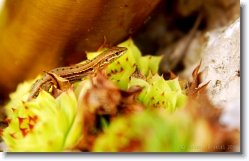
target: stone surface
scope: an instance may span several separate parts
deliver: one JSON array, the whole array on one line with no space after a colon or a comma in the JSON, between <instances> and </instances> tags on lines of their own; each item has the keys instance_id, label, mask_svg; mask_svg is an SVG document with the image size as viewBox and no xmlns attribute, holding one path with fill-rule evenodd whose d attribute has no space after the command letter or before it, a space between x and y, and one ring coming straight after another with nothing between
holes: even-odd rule
<instances>
[{"instance_id":1,"label":"stone surface","mask_svg":"<svg viewBox=\"0 0 249 161\"><path fill-rule=\"evenodd\" d=\"M202 64L200 69L201 75L201 80L202 84L206 83L211 80L207 88L208 92L208 97L210 101L213 105L217 107L224 108L223 114L220 121L221 123L226 125L230 128L240 129L240 18L239 18L228 27L222 28L206 33L204 39L199 37L198 39L194 40L190 47L190 52L192 47L192 54L188 54L185 59L185 64L189 67L182 74L182 76L191 76L190 72L199 64L200 59L202 59ZM194 53L196 55L193 57Z\"/></svg>"}]
</instances>

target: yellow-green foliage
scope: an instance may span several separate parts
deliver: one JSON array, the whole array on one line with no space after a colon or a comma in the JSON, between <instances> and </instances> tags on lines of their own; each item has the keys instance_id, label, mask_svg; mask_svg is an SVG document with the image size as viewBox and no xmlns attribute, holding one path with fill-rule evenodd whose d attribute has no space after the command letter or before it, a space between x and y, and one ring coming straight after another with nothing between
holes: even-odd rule
<instances>
[{"instance_id":1,"label":"yellow-green foliage","mask_svg":"<svg viewBox=\"0 0 249 161\"><path fill-rule=\"evenodd\" d=\"M132 86L140 86L145 87L139 96L139 101L145 105L151 107L165 107L169 112L175 111L176 108L181 107L187 102L187 97L182 90L179 83L178 79L170 80L165 80L157 74L159 65L162 56L142 56L140 51L135 45L132 40L133 39L128 39L128 40L118 45L119 46L129 48L126 54L116 61L108 66L108 70L109 78L113 80L121 89L126 89ZM130 77L135 70L137 66L143 75L146 76L146 80L138 78Z\"/></svg>"},{"instance_id":2,"label":"yellow-green foliage","mask_svg":"<svg viewBox=\"0 0 249 161\"><path fill-rule=\"evenodd\" d=\"M156 74L158 70L159 65L161 58L161 56L142 56L140 51L139 50L135 45L132 40L133 39L128 39L128 40L118 45L119 46L128 48L128 50L126 54L108 66L108 72L107 70L110 79L114 81L120 88L124 90L128 88L129 78L135 70L137 66L143 75L148 76L151 71L154 74Z\"/></svg>"},{"instance_id":3,"label":"yellow-green foliage","mask_svg":"<svg viewBox=\"0 0 249 161\"><path fill-rule=\"evenodd\" d=\"M6 110L8 114L9 126L3 130L3 138L10 151L17 152L44 152L49 151L53 152L58 151L62 151L73 146L79 139L81 135L82 131L82 126L80 123L82 119L82 114L77 113L77 102L76 98L72 89L69 90L60 95L56 100L51 95L44 91L41 91L38 97L34 100L30 102L26 102L20 103L14 107L7 105ZM23 86L19 85L16 93L20 93ZM20 102L20 100L12 100L12 102Z\"/></svg>"},{"instance_id":4,"label":"yellow-green foliage","mask_svg":"<svg viewBox=\"0 0 249 161\"><path fill-rule=\"evenodd\" d=\"M179 82L177 78L172 80L165 81L163 77L161 77L157 74L153 75L151 75L147 77L147 81L142 80L137 78L131 77L131 81L129 83L129 87L134 86L140 86L144 87L143 91L140 94L138 98L140 102L149 107L165 107L169 112L173 112L177 108L182 107L187 101L187 97L183 92L180 86Z\"/></svg>"},{"instance_id":5,"label":"yellow-green foliage","mask_svg":"<svg viewBox=\"0 0 249 161\"><path fill-rule=\"evenodd\" d=\"M189 115L184 115L184 113L177 113L177 115L171 114L173 115L166 114L165 110L147 110L140 114L136 114L125 117L120 117L114 120L109 127L105 129L104 133L97 138L93 147L93 152L122 152L126 151L141 152L185 152L189 150L187 147L191 144L193 128L192 121Z\"/></svg>"},{"instance_id":6,"label":"yellow-green foliage","mask_svg":"<svg viewBox=\"0 0 249 161\"><path fill-rule=\"evenodd\" d=\"M9 126L3 130L2 137L11 151L62 151L71 147L78 141L82 132L83 124L82 120L83 114L78 110L83 110L83 107L79 108L77 97L72 89L68 90L55 99L45 91L41 91L38 97L30 102L26 102L31 84L31 82L26 82L23 84L19 85L16 92L10 95L11 99L10 103L5 106L6 111L8 116ZM180 107L186 103L187 98L180 87L178 79L170 80L166 81L157 74L159 63L162 57L146 56L143 57L138 49L130 39L118 45L129 49L126 54L108 66L107 71L108 78L117 84L120 89L125 90L133 86L140 86L144 87L138 98L141 103L148 107L165 107L166 110L173 111L178 107ZM187 140L186 139L180 140L177 144L169 142L173 136L177 139L173 134L177 135L182 133L173 128L173 124L162 124L163 120L153 114L149 116L148 112L138 117L134 116L128 120L122 118L111 126L109 136L117 135L117 129L124 127L127 131L123 130L128 137L133 137L141 136L147 131L143 129L148 125L151 129L156 131L153 134L153 139L148 138L145 143L144 151L177 151L179 147L174 148ZM112 136L109 140L98 141L95 151L101 151L105 150L104 145L110 144L110 145L118 143ZM137 66L146 78L147 80L131 77ZM165 137L161 130L165 128L169 132ZM99 52L87 54L89 57L101 53ZM107 151L116 151L115 146ZM161 139L168 145L165 148ZM124 142L130 141L123 137ZM134 127L129 130L130 124ZM114 131L112 135L112 127ZM133 130L134 134L130 134ZM87 86L83 89L86 90ZM136 128L141 126L141 128Z\"/></svg>"},{"instance_id":7,"label":"yellow-green foliage","mask_svg":"<svg viewBox=\"0 0 249 161\"><path fill-rule=\"evenodd\" d=\"M158 71L159 64L161 60L162 56L143 56L132 40L133 39L128 39L128 40L118 45L118 46L122 47L126 47L128 50L124 56L115 61L111 64L109 64L107 70L108 78L114 82L118 85L120 89L125 90L132 86L140 86L145 87L139 96L139 101L145 105L151 107L165 107L169 112L175 111L176 108L184 106L187 101L187 97L184 93L186 92L181 89L178 79L170 80L166 80L165 81L163 77L159 77L157 73ZM146 80L138 78L130 77L136 69L136 66L140 71L146 78ZM107 49L103 49L102 51L96 52L88 53L88 58L91 59Z\"/></svg>"}]
</instances>

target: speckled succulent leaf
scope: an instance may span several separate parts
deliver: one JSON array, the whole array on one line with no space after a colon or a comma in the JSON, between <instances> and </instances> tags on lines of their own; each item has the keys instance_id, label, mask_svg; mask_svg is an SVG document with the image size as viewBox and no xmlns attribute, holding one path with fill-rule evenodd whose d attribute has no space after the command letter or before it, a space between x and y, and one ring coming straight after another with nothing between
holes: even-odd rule
<instances>
[{"instance_id":1,"label":"speckled succulent leaf","mask_svg":"<svg viewBox=\"0 0 249 161\"><path fill-rule=\"evenodd\" d=\"M138 67L142 73L143 73L146 77L148 73L147 73L149 70L148 71L149 67L149 61L150 61L147 56L145 57L141 57L138 63Z\"/></svg>"},{"instance_id":2,"label":"speckled succulent leaf","mask_svg":"<svg viewBox=\"0 0 249 161\"><path fill-rule=\"evenodd\" d=\"M150 70L153 74L156 74L157 73L159 68L159 64L162 58L162 56L148 56L150 60L149 65L149 69L146 75L147 75Z\"/></svg>"},{"instance_id":3,"label":"speckled succulent leaf","mask_svg":"<svg viewBox=\"0 0 249 161\"><path fill-rule=\"evenodd\" d=\"M136 67L135 66L131 66L122 71L114 74L110 75L109 79L116 83L120 89L125 90L128 88L129 76L134 72Z\"/></svg>"},{"instance_id":4,"label":"speckled succulent leaf","mask_svg":"<svg viewBox=\"0 0 249 161\"><path fill-rule=\"evenodd\" d=\"M8 114L9 126L3 130L3 135L2 137L7 145L11 151L29 151L42 152L51 151L55 152L58 151L62 151L74 145L79 139L80 135L82 131L82 126L78 124L81 116L77 114L77 101L74 93L71 88L61 94L56 100L48 93L42 90L36 99L29 102L24 102L15 107L10 116ZM7 108L11 107L8 104L6 107Z\"/></svg>"},{"instance_id":5,"label":"speckled succulent leaf","mask_svg":"<svg viewBox=\"0 0 249 161\"><path fill-rule=\"evenodd\" d=\"M171 87L170 89L170 85L167 80L166 82L164 79L165 78L159 77L155 77L157 78L153 80L155 81L151 81L151 85L152 85L158 90L160 91L158 92L172 91Z\"/></svg>"},{"instance_id":6,"label":"speckled succulent leaf","mask_svg":"<svg viewBox=\"0 0 249 161\"><path fill-rule=\"evenodd\" d=\"M177 77L176 79L170 80L167 81L168 84L172 91L177 91L175 92L181 93L181 88Z\"/></svg>"},{"instance_id":7,"label":"speckled succulent leaf","mask_svg":"<svg viewBox=\"0 0 249 161\"><path fill-rule=\"evenodd\" d=\"M126 53L123 56L116 60L112 63L108 65L107 71L107 75L109 79L116 83L121 89L126 90L128 87L129 78L135 70L137 66L143 75L148 76L150 72L154 74L157 73L159 65L160 59L161 61L161 56L143 56L132 40L131 38L126 41L123 42L118 45L120 47L125 47L128 49ZM89 52L87 53L87 57L88 59L92 59L103 52L104 51L108 49L104 48L97 52Z\"/></svg>"},{"instance_id":8,"label":"speckled succulent leaf","mask_svg":"<svg viewBox=\"0 0 249 161\"><path fill-rule=\"evenodd\" d=\"M123 47L129 48L128 49L127 53L128 59L126 58L124 59L128 61L131 66L133 66L135 64L139 67L143 66L142 65L141 63L143 63L139 60L142 58L142 55L140 51L134 43L132 39L133 38L129 38L128 40L123 42L118 45L118 46Z\"/></svg>"},{"instance_id":9,"label":"speckled succulent leaf","mask_svg":"<svg viewBox=\"0 0 249 161\"><path fill-rule=\"evenodd\" d=\"M139 50L134 43L131 38L126 41L118 45L118 46L127 47L128 49L127 53L128 57L128 63L129 61L132 66L135 62L136 64L142 73L143 74L146 76L148 75L151 70L153 74L157 73L159 65L160 62L162 57L160 56L142 56L141 52Z\"/></svg>"},{"instance_id":10,"label":"speckled succulent leaf","mask_svg":"<svg viewBox=\"0 0 249 161\"><path fill-rule=\"evenodd\" d=\"M17 88L16 92L11 93L9 96L10 96L10 100L13 100L11 101L4 107L5 109L5 111L8 117L12 117L13 113L13 109L17 109L15 108L18 107L22 105L27 99L29 94L30 88L30 87L35 81L36 80L40 78L42 76L38 75L40 76L37 76L34 80L26 81L23 83L18 85Z\"/></svg>"},{"instance_id":11,"label":"speckled succulent leaf","mask_svg":"<svg viewBox=\"0 0 249 161\"><path fill-rule=\"evenodd\" d=\"M141 73L145 75L146 77L151 71L154 75L158 70L159 63L161 59L161 56L158 57L154 56L143 56L132 40L131 38L126 41L118 45L119 46L128 48L128 50L125 55L124 55L115 62L109 65L108 64L108 68L107 73L109 73L111 79L117 82L121 82L123 83L118 83L118 86L122 89L128 89L123 87L128 87L127 83L128 85L129 78L135 70L136 69L135 67L137 66Z\"/></svg>"},{"instance_id":12,"label":"speckled succulent leaf","mask_svg":"<svg viewBox=\"0 0 249 161\"><path fill-rule=\"evenodd\" d=\"M185 105L187 101L187 96L183 94L177 78L173 80L169 80L167 81L162 77L157 74L154 75L150 73L147 78L147 81L137 78L135 78L131 77L128 87L135 86L139 86L144 87L144 88L138 97L138 100L145 105L151 107L164 107L170 112L174 112L177 107L181 107Z\"/></svg>"}]
</instances>

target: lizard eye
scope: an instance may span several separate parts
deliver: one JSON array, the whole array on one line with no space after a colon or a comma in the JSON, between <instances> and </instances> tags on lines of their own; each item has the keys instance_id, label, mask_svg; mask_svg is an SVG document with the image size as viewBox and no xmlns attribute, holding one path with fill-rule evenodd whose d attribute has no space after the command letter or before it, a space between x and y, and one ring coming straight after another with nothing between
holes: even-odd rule
<instances>
[{"instance_id":1,"label":"lizard eye","mask_svg":"<svg viewBox=\"0 0 249 161\"><path fill-rule=\"evenodd\" d=\"M108 59L104 60L107 62L108 62Z\"/></svg>"},{"instance_id":2,"label":"lizard eye","mask_svg":"<svg viewBox=\"0 0 249 161\"><path fill-rule=\"evenodd\" d=\"M119 52L116 52L115 55L119 55Z\"/></svg>"}]
</instances>

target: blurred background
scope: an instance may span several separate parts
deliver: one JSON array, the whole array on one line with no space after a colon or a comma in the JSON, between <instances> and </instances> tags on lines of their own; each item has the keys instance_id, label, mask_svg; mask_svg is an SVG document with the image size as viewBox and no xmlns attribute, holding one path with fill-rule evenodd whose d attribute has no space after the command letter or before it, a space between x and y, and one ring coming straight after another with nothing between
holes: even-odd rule
<instances>
[{"instance_id":1,"label":"blurred background","mask_svg":"<svg viewBox=\"0 0 249 161\"><path fill-rule=\"evenodd\" d=\"M85 51L96 51L103 44L106 46L113 46L117 44L131 36L144 55L164 55L160 68L160 70L167 77L168 69L177 73L185 68L181 61L191 39L197 32L204 32L227 25L239 17L239 0L204 0L200 1L188 0L165 1L163 0L143 0L134 1L130 0L116 1L112 0L105 3L99 0L90 1L82 0L42 1L22 0L18 1L12 0L5 1L1 0L0 29L0 56L1 60L0 67L0 104L3 104L8 98L9 93L15 91L17 84L25 80L34 78L39 74L43 74L43 71L48 71L56 67L72 65L86 59Z\"/></svg>"}]
</instances>

